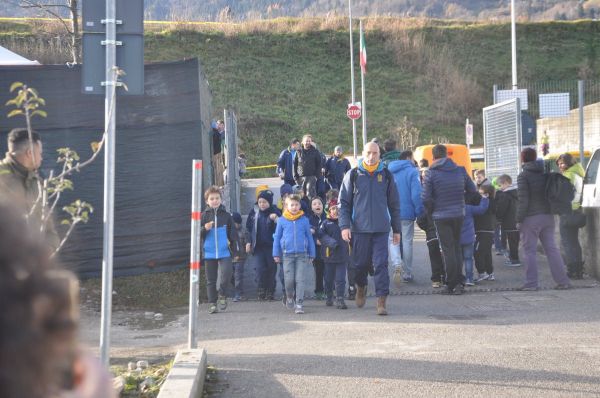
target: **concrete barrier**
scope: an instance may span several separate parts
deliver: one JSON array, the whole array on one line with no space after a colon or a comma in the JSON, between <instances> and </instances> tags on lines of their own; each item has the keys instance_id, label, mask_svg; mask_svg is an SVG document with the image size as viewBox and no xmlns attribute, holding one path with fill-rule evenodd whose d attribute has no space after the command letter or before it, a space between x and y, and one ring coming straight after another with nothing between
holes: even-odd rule
<instances>
[{"instance_id":1,"label":"concrete barrier","mask_svg":"<svg viewBox=\"0 0 600 398\"><path fill-rule=\"evenodd\" d=\"M205 349L195 349L191 350L178 350L174 363L159 393L158 398L200 398L203 393L204 382L206 375L207 355Z\"/></svg>"}]
</instances>

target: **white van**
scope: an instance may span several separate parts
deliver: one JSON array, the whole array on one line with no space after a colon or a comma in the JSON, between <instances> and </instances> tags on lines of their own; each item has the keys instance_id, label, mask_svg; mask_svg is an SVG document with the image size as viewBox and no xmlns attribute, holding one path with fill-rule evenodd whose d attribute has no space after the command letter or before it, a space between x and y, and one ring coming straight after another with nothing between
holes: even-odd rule
<instances>
[{"instance_id":1,"label":"white van","mask_svg":"<svg viewBox=\"0 0 600 398\"><path fill-rule=\"evenodd\" d=\"M596 149L588 163L584 180L584 184L582 204L583 207L593 207L597 208L600 207L600 175L599 171L600 167L600 149Z\"/></svg>"}]
</instances>

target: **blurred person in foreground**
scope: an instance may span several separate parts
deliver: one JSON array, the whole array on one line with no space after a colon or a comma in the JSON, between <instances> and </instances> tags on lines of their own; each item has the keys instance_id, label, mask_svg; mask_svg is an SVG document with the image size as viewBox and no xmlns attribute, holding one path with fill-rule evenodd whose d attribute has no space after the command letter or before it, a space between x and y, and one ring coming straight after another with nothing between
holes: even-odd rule
<instances>
[{"instance_id":1,"label":"blurred person in foreground","mask_svg":"<svg viewBox=\"0 0 600 398\"><path fill-rule=\"evenodd\" d=\"M107 373L95 359L81 350L77 341L78 315L78 281L72 273L53 264L49 258L45 245L39 241L13 207L0 202L0 395L4 398L111 398L117 397Z\"/></svg>"}]
</instances>

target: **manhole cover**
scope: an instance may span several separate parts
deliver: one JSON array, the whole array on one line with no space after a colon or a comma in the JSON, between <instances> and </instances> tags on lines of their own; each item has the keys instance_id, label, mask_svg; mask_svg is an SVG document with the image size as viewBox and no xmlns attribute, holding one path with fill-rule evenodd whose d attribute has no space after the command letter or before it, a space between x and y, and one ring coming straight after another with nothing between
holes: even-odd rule
<instances>
[{"instance_id":1,"label":"manhole cover","mask_svg":"<svg viewBox=\"0 0 600 398\"><path fill-rule=\"evenodd\" d=\"M440 320L480 320L487 319L487 316L483 314L471 314L469 315L430 315L429 317L433 319Z\"/></svg>"}]
</instances>

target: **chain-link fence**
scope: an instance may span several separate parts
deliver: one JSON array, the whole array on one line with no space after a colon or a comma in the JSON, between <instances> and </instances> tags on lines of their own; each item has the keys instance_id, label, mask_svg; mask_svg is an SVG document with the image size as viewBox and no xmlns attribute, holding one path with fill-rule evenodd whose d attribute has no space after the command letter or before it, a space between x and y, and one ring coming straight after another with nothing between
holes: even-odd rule
<instances>
[{"instance_id":1,"label":"chain-link fence","mask_svg":"<svg viewBox=\"0 0 600 398\"><path fill-rule=\"evenodd\" d=\"M534 146L547 161L547 165L552 166L553 160L562 153L569 152L576 157L580 158L580 144L584 151L584 166L593 150L600 147L600 81L594 80L582 81L571 80L561 81L521 82L518 90L511 90L511 86L494 85L494 104L516 97L520 98L522 122L522 144Z\"/></svg>"}]
</instances>

